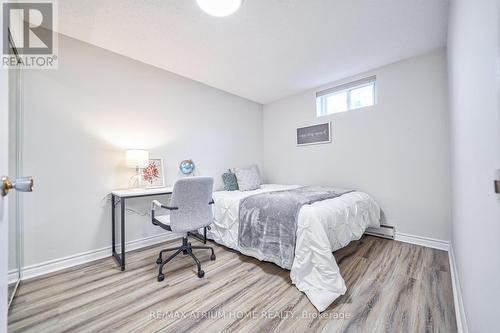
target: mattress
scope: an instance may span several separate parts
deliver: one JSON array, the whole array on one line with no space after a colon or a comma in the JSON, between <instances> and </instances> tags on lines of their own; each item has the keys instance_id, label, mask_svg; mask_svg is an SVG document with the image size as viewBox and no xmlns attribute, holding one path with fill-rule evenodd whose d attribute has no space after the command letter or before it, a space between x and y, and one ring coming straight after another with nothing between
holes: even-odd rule
<instances>
[{"instance_id":1,"label":"mattress","mask_svg":"<svg viewBox=\"0 0 500 333\"><path fill-rule=\"evenodd\" d=\"M367 227L380 227L380 207L367 193L354 191L336 198L319 201L309 205L305 205L299 210L295 255L290 274L292 282L301 291L305 293L311 302L319 311L323 311L337 298L346 292L346 287L332 252L344 247L352 241L360 238ZM213 197L215 202L213 206L214 214L214 221L207 233L207 237L218 243L266 262L266 258L250 249L243 249L238 246L238 229L240 200L251 195L267 192L291 189L301 187L300 185L289 185L263 184L260 189L252 191L222 191L214 192Z\"/></svg>"}]
</instances>

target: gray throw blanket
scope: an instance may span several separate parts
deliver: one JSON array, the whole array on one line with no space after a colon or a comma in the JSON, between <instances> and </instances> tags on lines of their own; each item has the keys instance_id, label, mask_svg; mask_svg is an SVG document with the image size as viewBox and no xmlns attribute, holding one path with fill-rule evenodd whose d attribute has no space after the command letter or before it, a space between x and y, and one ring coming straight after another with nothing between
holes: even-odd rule
<instances>
[{"instance_id":1,"label":"gray throw blanket","mask_svg":"<svg viewBox=\"0 0 500 333\"><path fill-rule=\"evenodd\" d=\"M304 205L340 196L351 191L326 187L302 187L296 189L263 193L247 197L240 202L239 217L239 228L238 241L241 248L257 251L261 255L266 257L266 261L270 261L286 269L291 269L294 257L299 209Z\"/></svg>"}]
</instances>

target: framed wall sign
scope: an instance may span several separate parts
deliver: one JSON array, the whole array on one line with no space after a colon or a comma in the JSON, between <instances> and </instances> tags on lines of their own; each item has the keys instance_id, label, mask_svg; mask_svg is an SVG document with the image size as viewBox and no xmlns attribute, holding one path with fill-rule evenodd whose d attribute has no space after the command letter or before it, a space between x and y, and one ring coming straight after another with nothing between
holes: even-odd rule
<instances>
[{"instance_id":1,"label":"framed wall sign","mask_svg":"<svg viewBox=\"0 0 500 333\"><path fill-rule=\"evenodd\" d=\"M296 133L297 146L311 145L314 144L331 143L331 123L327 121L327 123L297 128Z\"/></svg>"},{"instance_id":2,"label":"framed wall sign","mask_svg":"<svg viewBox=\"0 0 500 333\"><path fill-rule=\"evenodd\" d=\"M159 158L150 158L148 166L142 170L142 179L144 183L146 188L164 187L165 185L164 176L163 159Z\"/></svg>"}]
</instances>

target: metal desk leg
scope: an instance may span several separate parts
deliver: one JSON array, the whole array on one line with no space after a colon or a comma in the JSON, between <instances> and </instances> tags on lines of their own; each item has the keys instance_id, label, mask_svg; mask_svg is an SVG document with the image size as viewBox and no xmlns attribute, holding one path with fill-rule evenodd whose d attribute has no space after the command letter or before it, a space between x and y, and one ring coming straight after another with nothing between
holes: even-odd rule
<instances>
[{"instance_id":1,"label":"metal desk leg","mask_svg":"<svg viewBox=\"0 0 500 333\"><path fill-rule=\"evenodd\" d=\"M121 270L124 271L125 269L125 198L121 198Z\"/></svg>"},{"instance_id":2,"label":"metal desk leg","mask_svg":"<svg viewBox=\"0 0 500 333\"><path fill-rule=\"evenodd\" d=\"M112 193L111 198L111 212L112 230L112 254L114 254L116 252L115 247L115 197Z\"/></svg>"},{"instance_id":3,"label":"metal desk leg","mask_svg":"<svg viewBox=\"0 0 500 333\"><path fill-rule=\"evenodd\" d=\"M125 199L120 197L120 201L121 215L120 217L121 221L121 254L118 254L116 250L116 234L115 236L116 230L116 199L114 195L112 195L112 200L111 207L112 211L111 215L112 223L112 255L117 262L120 266L121 270L124 271L125 269Z\"/></svg>"}]
</instances>

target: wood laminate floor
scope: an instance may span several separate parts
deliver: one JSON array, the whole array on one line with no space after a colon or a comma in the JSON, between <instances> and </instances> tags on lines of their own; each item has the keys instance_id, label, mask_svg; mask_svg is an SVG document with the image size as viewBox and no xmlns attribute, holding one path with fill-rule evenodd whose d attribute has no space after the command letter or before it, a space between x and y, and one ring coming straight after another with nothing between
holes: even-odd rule
<instances>
[{"instance_id":1,"label":"wood laminate floor","mask_svg":"<svg viewBox=\"0 0 500 333\"><path fill-rule=\"evenodd\" d=\"M179 241L131 252L127 257L127 271L121 272L111 257L23 282L13 303L9 315L9 332L205 332L453 332L457 332L448 257L446 252L374 237L365 236L361 239L334 253L348 289L346 294L337 299L327 310L319 314L304 295L291 284L289 272L273 264L258 261L213 243L217 257L216 261L209 261L209 251L195 251L206 273L203 279L197 278L195 265L189 257L179 256L166 266L166 280L160 283L156 281L157 269L155 262L159 249L178 245Z\"/></svg>"}]
</instances>

